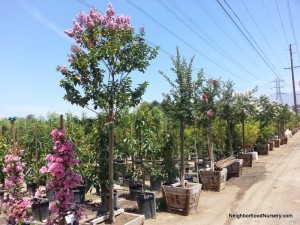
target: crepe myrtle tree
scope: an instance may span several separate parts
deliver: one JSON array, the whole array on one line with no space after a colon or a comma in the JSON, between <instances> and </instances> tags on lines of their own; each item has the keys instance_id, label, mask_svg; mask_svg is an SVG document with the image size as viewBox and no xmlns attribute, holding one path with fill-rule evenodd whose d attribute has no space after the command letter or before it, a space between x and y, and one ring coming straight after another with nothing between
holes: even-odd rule
<instances>
[{"instance_id":1,"label":"crepe myrtle tree","mask_svg":"<svg viewBox=\"0 0 300 225\"><path fill-rule=\"evenodd\" d=\"M235 92L234 97L234 110L236 111L236 115L240 115L242 116L237 116L236 119L240 119L242 126L242 148L244 153L246 153L245 138L245 119L250 118L255 112L255 106L256 98L253 96L256 91L257 93L257 86L252 89L244 92Z\"/></svg>"},{"instance_id":2,"label":"crepe myrtle tree","mask_svg":"<svg viewBox=\"0 0 300 225\"><path fill-rule=\"evenodd\" d=\"M176 74L176 79L174 83L166 74L161 71L158 72L165 77L172 87L171 91L171 95L166 95L166 98L169 98L171 100L169 105L170 111L174 117L180 121L180 150L181 154L180 175L181 186L184 187L184 132L186 123L191 123L193 116L193 106L192 102L193 92L192 71L192 67L194 56L188 63L186 58L180 56L179 48L177 46L176 51L176 57L171 58L173 65L172 71Z\"/></svg>"},{"instance_id":3,"label":"crepe myrtle tree","mask_svg":"<svg viewBox=\"0 0 300 225\"><path fill-rule=\"evenodd\" d=\"M217 112L217 107L216 102L220 96L221 81L219 78L218 80L212 79L205 79L201 87L200 85L200 93L202 93L202 100L200 103L199 107L201 114L200 118L202 119L202 123L207 127L208 147L212 170L214 170L214 153L213 148L214 144L213 137L213 126L214 120L218 111Z\"/></svg>"},{"instance_id":4,"label":"crepe myrtle tree","mask_svg":"<svg viewBox=\"0 0 300 225\"><path fill-rule=\"evenodd\" d=\"M270 103L269 99L266 95L262 95L258 98L257 103L257 105L256 109L257 113L256 114L256 118L259 122L259 126L260 130L259 135L258 142L266 142L267 140L274 132L270 126L274 120L274 108L272 104L273 103Z\"/></svg>"},{"instance_id":5,"label":"crepe myrtle tree","mask_svg":"<svg viewBox=\"0 0 300 225\"><path fill-rule=\"evenodd\" d=\"M275 101L271 103L273 105L274 113L274 120L276 121L277 129L276 129L278 137L282 136L284 132L285 128L285 125L289 120L290 122L293 114L288 105L287 104L283 105Z\"/></svg>"},{"instance_id":6,"label":"crepe myrtle tree","mask_svg":"<svg viewBox=\"0 0 300 225\"><path fill-rule=\"evenodd\" d=\"M236 116L234 108L234 100L233 102L234 96L234 90L233 88L234 84L231 80L226 82L222 82L221 84L221 88L220 93L221 91L221 96L220 101L217 102L217 103L219 110L218 115L226 121L227 125L227 134L228 146L230 154L230 156L233 156L232 137L231 133L232 133L231 129L233 125L233 121Z\"/></svg>"},{"instance_id":7,"label":"crepe myrtle tree","mask_svg":"<svg viewBox=\"0 0 300 225\"><path fill-rule=\"evenodd\" d=\"M138 84L136 88L132 88L132 80L129 75L134 71L144 72L149 65L149 61L155 58L157 54L157 47L152 48L147 45L144 38L145 34L143 26L136 35L131 24L130 18L122 15L115 15L115 11L110 3L106 11L103 15L93 7L89 13L80 12L78 16L73 23L73 28L64 32L77 43L71 46L71 53L67 59L70 63L69 67L62 65L58 66L57 70L65 76L60 82L60 86L64 88L66 92L64 99L74 104L87 108L89 104L93 105L94 110L101 109L107 113L109 125L109 177L110 221L114 221L113 192L113 166L114 144L114 124L116 116L119 110L125 107L132 107L138 104L147 87L147 82Z\"/></svg>"}]
</instances>

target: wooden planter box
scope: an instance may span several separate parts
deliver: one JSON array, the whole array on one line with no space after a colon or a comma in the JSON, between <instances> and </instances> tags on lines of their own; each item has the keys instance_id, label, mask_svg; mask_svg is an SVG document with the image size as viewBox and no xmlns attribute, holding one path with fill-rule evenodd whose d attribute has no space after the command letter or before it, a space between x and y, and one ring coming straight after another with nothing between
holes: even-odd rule
<instances>
[{"instance_id":1,"label":"wooden planter box","mask_svg":"<svg viewBox=\"0 0 300 225\"><path fill-rule=\"evenodd\" d=\"M143 225L145 220L145 216L143 215L136 214L124 212L124 209L118 209L120 210L115 210L115 218L116 222L115 223L127 225ZM86 219L82 221L79 222L79 225L96 225L107 224L107 220L109 219L109 213L106 213L106 214L99 217L90 219Z\"/></svg>"},{"instance_id":2,"label":"wooden planter box","mask_svg":"<svg viewBox=\"0 0 300 225\"><path fill-rule=\"evenodd\" d=\"M269 151L273 151L275 143L273 142L275 141L268 141L269 147Z\"/></svg>"},{"instance_id":3,"label":"wooden planter box","mask_svg":"<svg viewBox=\"0 0 300 225\"><path fill-rule=\"evenodd\" d=\"M293 130L292 128L292 134L293 136L296 132L297 134L298 128L294 128Z\"/></svg>"},{"instance_id":4,"label":"wooden planter box","mask_svg":"<svg viewBox=\"0 0 300 225\"><path fill-rule=\"evenodd\" d=\"M188 215L196 211L198 207L199 198L202 185L197 183L190 183L188 182L185 187L180 187L182 186L175 187L167 185L162 185L162 190L168 212L171 212L180 213L184 215Z\"/></svg>"},{"instance_id":5,"label":"wooden planter box","mask_svg":"<svg viewBox=\"0 0 300 225\"><path fill-rule=\"evenodd\" d=\"M224 189L225 187L226 182L227 178L227 168L224 168L220 171L210 171L202 170L204 169L199 170L199 176L200 182L202 185L203 186L202 189L205 190L220 191Z\"/></svg>"},{"instance_id":6,"label":"wooden planter box","mask_svg":"<svg viewBox=\"0 0 300 225\"><path fill-rule=\"evenodd\" d=\"M268 155L269 153L269 145L267 144L262 144L257 146L257 151L259 155Z\"/></svg>"},{"instance_id":7,"label":"wooden planter box","mask_svg":"<svg viewBox=\"0 0 300 225\"><path fill-rule=\"evenodd\" d=\"M243 159L236 159L236 162L232 164L225 168L227 168L227 179L233 177L239 177L242 173L243 163Z\"/></svg>"},{"instance_id":8,"label":"wooden planter box","mask_svg":"<svg viewBox=\"0 0 300 225\"><path fill-rule=\"evenodd\" d=\"M283 145L284 141L284 138L280 138L280 145Z\"/></svg>"},{"instance_id":9,"label":"wooden planter box","mask_svg":"<svg viewBox=\"0 0 300 225\"><path fill-rule=\"evenodd\" d=\"M288 139L289 138L285 137L283 139L283 144L287 144L288 143Z\"/></svg>"},{"instance_id":10,"label":"wooden planter box","mask_svg":"<svg viewBox=\"0 0 300 225\"><path fill-rule=\"evenodd\" d=\"M243 159L243 167L253 167L254 162L253 158L253 154L251 153L239 153L238 155L238 159Z\"/></svg>"},{"instance_id":11,"label":"wooden planter box","mask_svg":"<svg viewBox=\"0 0 300 225\"><path fill-rule=\"evenodd\" d=\"M280 146L280 139L274 139L274 148L279 148Z\"/></svg>"}]
</instances>

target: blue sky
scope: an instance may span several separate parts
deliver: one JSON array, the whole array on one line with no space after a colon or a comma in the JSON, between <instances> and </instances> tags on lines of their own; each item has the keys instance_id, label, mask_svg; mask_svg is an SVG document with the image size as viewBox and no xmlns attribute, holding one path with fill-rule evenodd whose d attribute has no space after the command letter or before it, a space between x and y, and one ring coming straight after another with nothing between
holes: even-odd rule
<instances>
[{"instance_id":1,"label":"blue sky","mask_svg":"<svg viewBox=\"0 0 300 225\"><path fill-rule=\"evenodd\" d=\"M283 69L290 66L289 48L288 44L300 44L300 8L300 0L218 0L155 0L117 0L113 1L79 0L70 0L66 1L56 0L15 0L13 1L1 1L0 25L2 30L0 40L0 119L11 115L24 116L31 114L38 116L46 116L48 112L64 113L69 112L79 115L83 112L93 116L90 111L72 105L63 99L64 90L58 86L62 75L56 71L57 65L64 64L68 65L67 58L72 42L62 31L72 28L72 22L81 10L87 13L92 5L102 12L106 10L108 3L111 2L117 14L129 15L135 28L144 25L148 42L161 47L157 58L151 62L149 67L145 74L132 74L134 84L145 81L149 81L149 86L143 98L145 101L162 100L162 93L166 93L171 89L166 80L157 71L161 70L172 78L176 76L169 70L172 66L169 54L175 54L176 46L180 48L181 55L189 59L195 55L194 68L194 76L202 67L209 78L220 78L225 81L230 80L234 82L236 91L248 90L258 86L257 95L265 94L269 96L275 93L275 82L276 77L283 80L281 91L287 93L292 91L291 71ZM298 66L300 62L297 52L300 46L293 45L294 66ZM222 8L221 3L250 41L248 41ZM300 67L295 72L296 91L299 89Z\"/></svg>"}]
</instances>

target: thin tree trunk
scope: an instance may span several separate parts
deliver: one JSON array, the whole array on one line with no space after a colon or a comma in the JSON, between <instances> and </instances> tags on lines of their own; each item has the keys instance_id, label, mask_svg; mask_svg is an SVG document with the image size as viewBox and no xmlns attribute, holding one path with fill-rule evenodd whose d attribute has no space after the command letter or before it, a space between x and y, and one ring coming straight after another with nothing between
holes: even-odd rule
<instances>
[{"instance_id":1,"label":"thin tree trunk","mask_svg":"<svg viewBox=\"0 0 300 225\"><path fill-rule=\"evenodd\" d=\"M114 155L114 123L113 106L110 106L109 115L109 219L111 222L115 222L114 209L114 204L113 185L114 181L113 179L113 175L114 167L113 169L114 163L113 165Z\"/></svg>"},{"instance_id":2,"label":"thin tree trunk","mask_svg":"<svg viewBox=\"0 0 300 225\"><path fill-rule=\"evenodd\" d=\"M210 157L211 163L211 168L214 172L214 160L213 145L212 127L212 119L210 119L209 128L208 136L209 150Z\"/></svg>"},{"instance_id":3,"label":"thin tree trunk","mask_svg":"<svg viewBox=\"0 0 300 225\"><path fill-rule=\"evenodd\" d=\"M228 141L228 145L230 152L230 156L233 156L233 149L232 145L231 130L231 124L230 120L227 120L227 133Z\"/></svg>"},{"instance_id":4,"label":"thin tree trunk","mask_svg":"<svg viewBox=\"0 0 300 225\"><path fill-rule=\"evenodd\" d=\"M181 186L184 187L185 187L184 184L184 176L185 170L184 166L185 168L184 152L184 123L181 119L180 126L180 144L181 158L180 175Z\"/></svg>"},{"instance_id":5,"label":"thin tree trunk","mask_svg":"<svg viewBox=\"0 0 300 225\"><path fill-rule=\"evenodd\" d=\"M246 153L245 144L245 115L243 110L242 113L242 144L243 152Z\"/></svg>"}]
</instances>

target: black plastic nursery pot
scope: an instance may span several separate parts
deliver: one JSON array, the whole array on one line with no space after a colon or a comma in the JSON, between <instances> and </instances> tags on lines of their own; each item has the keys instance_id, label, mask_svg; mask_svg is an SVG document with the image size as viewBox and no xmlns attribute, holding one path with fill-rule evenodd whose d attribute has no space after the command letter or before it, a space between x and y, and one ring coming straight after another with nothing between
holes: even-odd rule
<instances>
[{"instance_id":1,"label":"black plastic nursery pot","mask_svg":"<svg viewBox=\"0 0 300 225\"><path fill-rule=\"evenodd\" d=\"M148 192L139 192L136 197L138 208L138 212L139 214L143 214L145 217L145 219L152 218L156 218L156 202L154 193Z\"/></svg>"},{"instance_id":2,"label":"black plastic nursery pot","mask_svg":"<svg viewBox=\"0 0 300 225\"><path fill-rule=\"evenodd\" d=\"M161 190L161 186L162 180L160 177L150 176L150 189L153 191L159 191Z\"/></svg>"},{"instance_id":3,"label":"black plastic nursery pot","mask_svg":"<svg viewBox=\"0 0 300 225\"><path fill-rule=\"evenodd\" d=\"M0 200L2 200L3 202L4 198L4 190L0 189Z\"/></svg>"},{"instance_id":4,"label":"black plastic nursery pot","mask_svg":"<svg viewBox=\"0 0 300 225\"><path fill-rule=\"evenodd\" d=\"M46 190L46 196L50 202L54 200L54 192L51 190Z\"/></svg>"},{"instance_id":5,"label":"black plastic nursery pot","mask_svg":"<svg viewBox=\"0 0 300 225\"><path fill-rule=\"evenodd\" d=\"M102 208L103 208L108 210L109 208L109 194L108 192L105 192L100 194L101 196ZM114 209L117 210L118 208L118 194L117 190L114 190Z\"/></svg>"},{"instance_id":6,"label":"black plastic nursery pot","mask_svg":"<svg viewBox=\"0 0 300 225\"><path fill-rule=\"evenodd\" d=\"M33 194L34 195L38 187L39 186L35 183L31 182L27 182L26 184L27 188L27 192L29 192Z\"/></svg>"},{"instance_id":7,"label":"black plastic nursery pot","mask_svg":"<svg viewBox=\"0 0 300 225\"><path fill-rule=\"evenodd\" d=\"M81 185L73 189L72 190L72 191L74 195L74 203L76 202L81 203L81 204L85 202L85 186Z\"/></svg>"},{"instance_id":8,"label":"black plastic nursery pot","mask_svg":"<svg viewBox=\"0 0 300 225\"><path fill-rule=\"evenodd\" d=\"M133 183L135 184L129 184L129 190L130 198L131 200L135 200L138 193L139 192L143 191L142 190L142 184L138 183Z\"/></svg>"},{"instance_id":9,"label":"black plastic nursery pot","mask_svg":"<svg viewBox=\"0 0 300 225\"><path fill-rule=\"evenodd\" d=\"M35 220L40 221L46 220L49 215L49 200L46 198L34 198L32 201L32 209L33 215Z\"/></svg>"}]
</instances>

